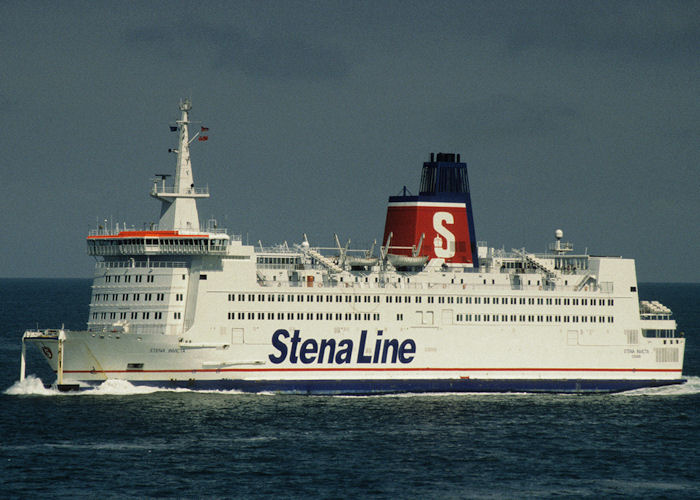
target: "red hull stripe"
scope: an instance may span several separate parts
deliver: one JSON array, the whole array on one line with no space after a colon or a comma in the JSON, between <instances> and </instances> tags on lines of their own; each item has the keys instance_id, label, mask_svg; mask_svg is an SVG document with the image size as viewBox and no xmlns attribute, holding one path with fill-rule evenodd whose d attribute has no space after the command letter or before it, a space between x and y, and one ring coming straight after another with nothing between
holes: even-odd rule
<instances>
[{"instance_id":1,"label":"red hull stripe","mask_svg":"<svg viewBox=\"0 0 700 500\"><path fill-rule=\"evenodd\" d=\"M375 368L342 368L330 367L328 368L219 368L156 370L64 370L64 373L174 373L239 372L243 373L252 372L432 372L472 372L476 371L483 372L487 371L504 372L524 371L529 372L625 372L629 373L642 372L675 373L682 373L680 369L650 369L618 368L601 369L597 368Z\"/></svg>"}]
</instances>

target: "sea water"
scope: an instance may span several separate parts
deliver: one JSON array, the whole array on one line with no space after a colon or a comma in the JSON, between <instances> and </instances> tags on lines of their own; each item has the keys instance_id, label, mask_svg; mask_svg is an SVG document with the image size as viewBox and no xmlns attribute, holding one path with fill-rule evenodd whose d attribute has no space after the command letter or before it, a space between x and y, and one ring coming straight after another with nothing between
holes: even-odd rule
<instances>
[{"instance_id":1,"label":"sea water","mask_svg":"<svg viewBox=\"0 0 700 500\"><path fill-rule=\"evenodd\" d=\"M700 494L700 284L640 284L640 298L658 300L672 309L687 342L683 385L608 395L448 394L354 397L296 396L140 388L123 381L111 381L77 395L44 388L56 378L33 348L28 348L28 379L18 383L21 334L27 327L84 329L90 295L89 280L0 280L0 287L0 497L34 498L39 497L224 497L247 498L277 497L482 498L521 497L589 497L612 496L690 498Z\"/></svg>"}]
</instances>

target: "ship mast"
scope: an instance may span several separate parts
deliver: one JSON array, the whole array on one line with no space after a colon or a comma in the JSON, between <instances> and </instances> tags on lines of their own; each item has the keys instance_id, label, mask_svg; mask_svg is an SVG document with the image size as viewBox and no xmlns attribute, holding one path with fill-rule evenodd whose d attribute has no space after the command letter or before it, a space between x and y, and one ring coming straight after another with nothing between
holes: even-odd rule
<instances>
[{"instance_id":1,"label":"ship mast","mask_svg":"<svg viewBox=\"0 0 700 500\"><path fill-rule=\"evenodd\" d=\"M199 223L196 198L209 198L208 188L195 187L193 178L189 148L191 141L189 137L189 112L192 107L190 99L180 100L179 107L182 113L180 120L176 121L176 127L179 132L178 148L172 151L177 154L176 170L173 186L165 186L165 176L160 176L162 181L160 185L155 180L150 195L162 201L160 218L158 226L159 230L199 231Z\"/></svg>"}]
</instances>

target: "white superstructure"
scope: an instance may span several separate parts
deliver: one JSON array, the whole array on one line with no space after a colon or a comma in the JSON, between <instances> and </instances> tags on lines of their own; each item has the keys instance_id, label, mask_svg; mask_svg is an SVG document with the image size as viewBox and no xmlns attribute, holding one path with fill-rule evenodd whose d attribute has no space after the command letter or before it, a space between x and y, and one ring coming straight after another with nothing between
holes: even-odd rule
<instances>
[{"instance_id":1,"label":"white superstructure","mask_svg":"<svg viewBox=\"0 0 700 500\"><path fill-rule=\"evenodd\" d=\"M63 384L95 384L114 377L138 384L314 393L363 393L441 391L520 391L603 392L681 383L685 339L678 334L670 310L656 302L639 302L634 260L575 254L559 230L548 254L532 254L523 249L497 250L475 241L466 166L456 155L441 153L424 164L420 194L390 197L384 239L377 250L352 250L337 239L331 248L314 247L305 239L299 244L264 247L247 245L211 221L200 226L195 200L209 196L208 189L194 185L189 149L190 101L180 102L181 118L175 127L179 134L176 171L172 186L162 173L156 179L150 194L162 203L159 225L147 230L99 228L88 236L88 254L97 258L87 331L26 331L23 340L37 344Z\"/></svg>"}]
</instances>

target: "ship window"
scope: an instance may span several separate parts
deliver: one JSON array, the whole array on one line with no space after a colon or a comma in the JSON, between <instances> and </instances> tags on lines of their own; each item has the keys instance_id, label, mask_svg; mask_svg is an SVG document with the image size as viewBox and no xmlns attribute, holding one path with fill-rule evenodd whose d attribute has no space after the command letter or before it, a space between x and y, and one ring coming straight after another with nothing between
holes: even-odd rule
<instances>
[{"instance_id":1,"label":"ship window","mask_svg":"<svg viewBox=\"0 0 700 500\"><path fill-rule=\"evenodd\" d=\"M263 301L265 300L265 296L261 294L259 294L258 297L258 301Z\"/></svg>"},{"instance_id":2,"label":"ship window","mask_svg":"<svg viewBox=\"0 0 700 500\"><path fill-rule=\"evenodd\" d=\"M248 301L254 302L255 300L255 295L253 294L249 294L248 297Z\"/></svg>"},{"instance_id":3,"label":"ship window","mask_svg":"<svg viewBox=\"0 0 700 500\"><path fill-rule=\"evenodd\" d=\"M277 298L278 301L280 302L284 302L285 298L284 300L284 295L280 294L279 294Z\"/></svg>"},{"instance_id":4,"label":"ship window","mask_svg":"<svg viewBox=\"0 0 700 500\"><path fill-rule=\"evenodd\" d=\"M637 291L636 286L631 286L630 289L631 292L635 292Z\"/></svg>"},{"instance_id":5,"label":"ship window","mask_svg":"<svg viewBox=\"0 0 700 500\"><path fill-rule=\"evenodd\" d=\"M207 280L207 275L205 274L200 274L199 279L202 280Z\"/></svg>"}]
</instances>

